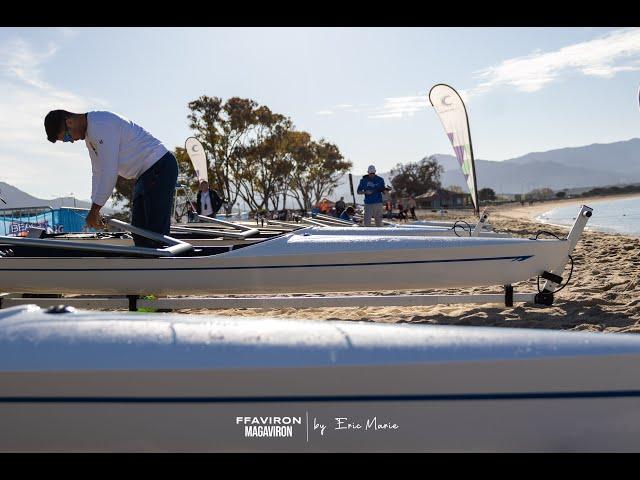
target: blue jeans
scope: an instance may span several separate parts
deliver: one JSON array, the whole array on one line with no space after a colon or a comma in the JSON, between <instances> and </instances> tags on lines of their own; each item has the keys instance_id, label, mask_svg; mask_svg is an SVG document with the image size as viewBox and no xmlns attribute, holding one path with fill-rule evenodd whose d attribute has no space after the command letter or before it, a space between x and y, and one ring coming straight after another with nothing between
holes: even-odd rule
<instances>
[{"instance_id":1,"label":"blue jeans","mask_svg":"<svg viewBox=\"0 0 640 480\"><path fill-rule=\"evenodd\" d=\"M175 194L175 189L178 173L178 164L173 154L170 151L143 173L137 180L133 190L132 213L131 224L160 234L169 235ZM136 246L155 248L160 245L156 242L134 234L133 239Z\"/></svg>"}]
</instances>

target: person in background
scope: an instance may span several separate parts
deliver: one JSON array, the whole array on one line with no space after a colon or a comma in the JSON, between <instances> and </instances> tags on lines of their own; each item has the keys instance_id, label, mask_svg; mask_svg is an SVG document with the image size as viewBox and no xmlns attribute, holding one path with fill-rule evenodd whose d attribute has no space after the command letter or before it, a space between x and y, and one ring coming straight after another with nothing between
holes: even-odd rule
<instances>
[{"instance_id":1,"label":"person in background","mask_svg":"<svg viewBox=\"0 0 640 480\"><path fill-rule=\"evenodd\" d=\"M340 197L340 201L339 199L335 204L335 213L337 217L341 217L340 216L345 209L346 205L344 201L344 197Z\"/></svg>"},{"instance_id":2,"label":"person in background","mask_svg":"<svg viewBox=\"0 0 640 480\"><path fill-rule=\"evenodd\" d=\"M399 209L398 215L398 219L401 221L406 221L407 218L406 211L404 208L402 203L398 203L398 211Z\"/></svg>"},{"instance_id":3,"label":"person in background","mask_svg":"<svg viewBox=\"0 0 640 480\"><path fill-rule=\"evenodd\" d=\"M376 175L376 169L374 165L369 165L367 175L363 176L358 186L357 193L364 196L365 211L364 212L364 226L371 226L371 217L374 216L376 227L381 227L383 214L382 193L387 190L384 179Z\"/></svg>"},{"instance_id":4,"label":"person in background","mask_svg":"<svg viewBox=\"0 0 640 480\"><path fill-rule=\"evenodd\" d=\"M326 198L322 200L320 206L320 213L324 215L328 215L329 213L330 208L328 200Z\"/></svg>"},{"instance_id":5,"label":"person in background","mask_svg":"<svg viewBox=\"0 0 640 480\"><path fill-rule=\"evenodd\" d=\"M217 214L224 202L224 201L215 190L210 190L208 182L204 180L200 182L197 198L196 210L198 215L213 217Z\"/></svg>"},{"instance_id":6,"label":"person in background","mask_svg":"<svg viewBox=\"0 0 640 480\"><path fill-rule=\"evenodd\" d=\"M355 222L353 218L354 214L355 214L355 210L353 206L349 206L344 209L339 217L340 219L348 221L352 221Z\"/></svg>"},{"instance_id":7,"label":"person in background","mask_svg":"<svg viewBox=\"0 0 640 480\"><path fill-rule=\"evenodd\" d=\"M409 198L408 203L408 207L411 214L411 218L414 220L417 220L417 217L415 213L415 210L417 206L417 203L413 195L410 195Z\"/></svg>"}]
</instances>

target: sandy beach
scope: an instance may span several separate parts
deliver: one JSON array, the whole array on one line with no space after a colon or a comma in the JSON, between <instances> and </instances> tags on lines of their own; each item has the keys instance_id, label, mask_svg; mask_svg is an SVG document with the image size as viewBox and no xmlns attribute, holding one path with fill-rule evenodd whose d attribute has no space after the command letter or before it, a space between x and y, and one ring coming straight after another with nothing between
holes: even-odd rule
<instances>
[{"instance_id":1,"label":"sandy beach","mask_svg":"<svg viewBox=\"0 0 640 480\"><path fill-rule=\"evenodd\" d=\"M521 303L508 307L493 304L447 305L420 307L381 307L344 308L185 310L181 312L243 316L273 316L304 319L429 324L463 325L617 332L640 332L640 238L585 230L574 252L575 266L570 285L556 296L555 304L549 308ZM594 205L606 199L602 197L547 202L530 206L507 206L494 209L490 218L495 230L529 238L541 229L560 235L566 235L567 229L538 223L534 217L559 205L575 204L577 210L580 204ZM407 291L393 290L393 278L380 280L384 294L432 293L503 293L499 287L484 287L436 292L423 290ZM515 292L536 292L536 280L514 284ZM364 292L349 292L355 295Z\"/></svg>"}]
</instances>

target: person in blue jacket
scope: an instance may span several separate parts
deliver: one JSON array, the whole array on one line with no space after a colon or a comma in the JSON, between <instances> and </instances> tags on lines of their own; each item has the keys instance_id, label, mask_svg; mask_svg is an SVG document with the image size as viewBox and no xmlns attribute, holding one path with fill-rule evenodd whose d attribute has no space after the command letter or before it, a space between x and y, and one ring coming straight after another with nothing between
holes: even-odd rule
<instances>
[{"instance_id":1,"label":"person in blue jacket","mask_svg":"<svg viewBox=\"0 0 640 480\"><path fill-rule=\"evenodd\" d=\"M363 194L365 207L364 214L364 226L371 226L371 216L375 218L376 227L381 227L383 214L382 201L383 201L382 194L387 188L385 185L384 179L376 175L376 167L371 164L368 168L368 174L361 179L357 190L357 194Z\"/></svg>"}]
</instances>

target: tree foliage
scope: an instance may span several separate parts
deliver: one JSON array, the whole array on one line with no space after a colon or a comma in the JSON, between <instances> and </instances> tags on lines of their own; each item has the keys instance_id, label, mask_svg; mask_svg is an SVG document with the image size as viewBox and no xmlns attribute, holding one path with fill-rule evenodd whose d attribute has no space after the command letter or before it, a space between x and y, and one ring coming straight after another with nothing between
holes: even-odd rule
<instances>
[{"instance_id":1,"label":"tree foliage","mask_svg":"<svg viewBox=\"0 0 640 480\"><path fill-rule=\"evenodd\" d=\"M417 196L441 187L440 179L444 171L443 167L439 164L435 156L430 156L424 158L417 162L413 162L405 164L398 163L390 172L390 182L396 194L401 197L410 195Z\"/></svg>"},{"instance_id":2,"label":"tree foliage","mask_svg":"<svg viewBox=\"0 0 640 480\"><path fill-rule=\"evenodd\" d=\"M478 192L479 200L482 201L492 201L496 200L496 195L494 190L490 188L483 188Z\"/></svg>"},{"instance_id":3,"label":"tree foliage","mask_svg":"<svg viewBox=\"0 0 640 480\"><path fill-rule=\"evenodd\" d=\"M202 96L188 104L189 111L188 120L195 137L201 142L207 154L209 183L228 201L226 207L228 213L240 197L254 211L279 209L286 196L294 198L300 208L307 209L333 192L342 176L352 167L352 163L345 159L337 146L322 138L316 142L308 132L296 130L291 119L249 99L234 97L224 101L218 97ZM185 187L192 200L199 188L193 166L185 149L180 146L173 150L180 168L179 183ZM135 181L119 178L114 198L125 209L129 209Z\"/></svg>"},{"instance_id":4,"label":"tree foliage","mask_svg":"<svg viewBox=\"0 0 640 480\"><path fill-rule=\"evenodd\" d=\"M323 138L317 142L313 141L299 143L294 154L296 161L291 180L292 194L301 209L309 209L313 204L317 204L325 197L330 195L337 186L340 179L353 165L350 161L345 160L337 146L327 141Z\"/></svg>"},{"instance_id":5,"label":"tree foliage","mask_svg":"<svg viewBox=\"0 0 640 480\"><path fill-rule=\"evenodd\" d=\"M208 170L211 186L220 192L223 197L228 200L228 209L233 205L241 194L241 182L246 176L246 171L242 170L245 165L243 154L249 146L260 123L260 108L254 100L233 97L224 102L218 97L202 96L188 104L190 112L188 116L189 126L195 133L195 137L200 141L208 154Z\"/></svg>"},{"instance_id":6,"label":"tree foliage","mask_svg":"<svg viewBox=\"0 0 640 480\"><path fill-rule=\"evenodd\" d=\"M533 189L524 196L529 200L544 200L552 198L554 195L554 191L551 189L546 187L545 188Z\"/></svg>"},{"instance_id":7,"label":"tree foliage","mask_svg":"<svg viewBox=\"0 0 640 480\"><path fill-rule=\"evenodd\" d=\"M234 97L224 102L218 97L202 96L188 104L190 126L208 154L210 183L229 201L229 209L240 197L252 210L279 209L286 196L293 197L301 208L308 209L315 202L332 193L343 174L351 168L351 162L345 160L338 147L324 139L315 142L309 133L296 130L290 118L252 100ZM197 190L193 168L183 148L177 147L176 152L182 174L188 179L193 191Z\"/></svg>"}]
</instances>

